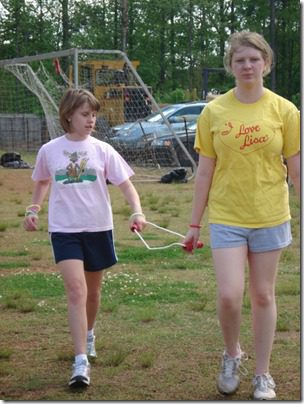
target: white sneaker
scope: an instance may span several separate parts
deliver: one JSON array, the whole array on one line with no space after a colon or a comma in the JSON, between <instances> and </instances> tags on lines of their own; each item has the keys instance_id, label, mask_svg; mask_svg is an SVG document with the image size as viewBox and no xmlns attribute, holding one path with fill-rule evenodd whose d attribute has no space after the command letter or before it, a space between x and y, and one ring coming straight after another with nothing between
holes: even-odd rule
<instances>
[{"instance_id":1,"label":"white sneaker","mask_svg":"<svg viewBox=\"0 0 304 404\"><path fill-rule=\"evenodd\" d=\"M90 364L86 360L82 360L79 364L74 363L73 368L73 372L69 384L70 387L85 387L89 386L90 382Z\"/></svg>"},{"instance_id":2,"label":"white sneaker","mask_svg":"<svg viewBox=\"0 0 304 404\"><path fill-rule=\"evenodd\" d=\"M87 339L87 356L91 358L96 358L97 356L96 350L95 347L95 341L96 337L94 336L92 337Z\"/></svg>"},{"instance_id":3,"label":"white sneaker","mask_svg":"<svg viewBox=\"0 0 304 404\"><path fill-rule=\"evenodd\" d=\"M269 373L265 373L265 374L255 376L252 383L254 387L254 393L253 395L254 399L259 400L271 400L275 398L276 396L275 390L274 390L276 386L274 381L270 374Z\"/></svg>"},{"instance_id":4,"label":"white sneaker","mask_svg":"<svg viewBox=\"0 0 304 404\"><path fill-rule=\"evenodd\" d=\"M247 359L247 356L243 351L239 356L235 358L230 357L225 351L222 360L222 367L217 379L217 387L219 392L223 394L232 394L236 392L238 388L240 383L240 379L238 374L241 363L242 358ZM242 373L247 375L247 369L243 367Z\"/></svg>"}]
</instances>

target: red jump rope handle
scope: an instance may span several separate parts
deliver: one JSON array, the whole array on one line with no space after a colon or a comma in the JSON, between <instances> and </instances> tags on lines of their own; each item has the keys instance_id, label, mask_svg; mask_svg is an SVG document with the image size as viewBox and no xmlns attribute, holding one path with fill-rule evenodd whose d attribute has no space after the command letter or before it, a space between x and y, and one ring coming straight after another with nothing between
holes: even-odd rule
<instances>
[{"instance_id":1,"label":"red jump rope handle","mask_svg":"<svg viewBox=\"0 0 304 404\"><path fill-rule=\"evenodd\" d=\"M136 230L138 230L138 226L135 224L131 227L131 231L134 232Z\"/></svg>"},{"instance_id":2,"label":"red jump rope handle","mask_svg":"<svg viewBox=\"0 0 304 404\"><path fill-rule=\"evenodd\" d=\"M193 250L193 244L191 243L187 243L183 248L184 250L188 252L192 252ZM198 241L197 244L197 248L202 248L204 244L202 243L204 242Z\"/></svg>"}]
</instances>

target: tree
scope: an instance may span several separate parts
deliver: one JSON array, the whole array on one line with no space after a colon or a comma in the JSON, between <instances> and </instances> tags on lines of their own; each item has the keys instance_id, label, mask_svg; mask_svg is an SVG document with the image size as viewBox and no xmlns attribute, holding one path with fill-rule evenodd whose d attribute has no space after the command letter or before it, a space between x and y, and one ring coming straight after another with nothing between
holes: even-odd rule
<instances>
[{"instance_id":1,"label":"tree","mask_svg":"<svg viewBox=\"0 0 304 404\"><path fill-rule=\"evenodd\" d=\"M61 7L62 11L62 49L66 49L70 48L70 25L69 6L69 0L60 0Z\"/></svg>"},{"instance_id":2,"label":"tree","mask_svg":"<svg viewBox=\"0 0 304 404\"><path fill-rule=\"evenodd\" d=\"M122 42L121 50L126 53L127 47L128 27L128 0L121 0L121 18L122 24L121 22L122 27L122 31L121 29L122 34L122 38L121 42Z\"/></svg>"},{"instance_id":3,"label":"tree","mask_svg":"<svg viewBox=\"0 0 304 404\"><path fill-rule=\"evenodd\" d=\"M185 90L197 88L200 95L202 84L202 72L204 67L222 67L224 50L228 36L233 32L244 29L260 32L270 42L276 54L276 64L271 77L265 79L265 83L287 98L299 97L300 79L300 3L294 0L216 0L71 0L2 0L0 10L0 51L3 59L74 47L104 49L120 49L126 51L130 59L138 59L140 63L139 72L145 82L152 87L154 92L162 93L181 88ZM231 86L231 80L228 76L212 75L210 79L210 86L224 91Z\"/></svg>"}]
</instances>

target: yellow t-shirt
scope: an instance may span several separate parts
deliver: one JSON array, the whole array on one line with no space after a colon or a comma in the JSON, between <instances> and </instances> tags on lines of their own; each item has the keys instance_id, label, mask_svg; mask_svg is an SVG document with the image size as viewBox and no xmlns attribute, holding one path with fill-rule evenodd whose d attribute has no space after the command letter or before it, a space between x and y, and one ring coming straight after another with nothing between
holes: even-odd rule
<instances>
[{"instance_id":1,"label":"yellow t-shirt","mask_svg":"<svg viewBox=\"0 0 304 404\"><path fill-rule=\"evenodd\" d=\"M199 117L194 147L201 155L217 159L208 201L208 210L209 222L253 228L268 227L280 224L290 219L288 185L286 181L286 168L282 158L288 158L298 153L300 149L300 115L295 105L266 88L264 95L256 103L244 104L238 101L232 90L210 102L204 109Z\"/></svg>"}]
</instances>

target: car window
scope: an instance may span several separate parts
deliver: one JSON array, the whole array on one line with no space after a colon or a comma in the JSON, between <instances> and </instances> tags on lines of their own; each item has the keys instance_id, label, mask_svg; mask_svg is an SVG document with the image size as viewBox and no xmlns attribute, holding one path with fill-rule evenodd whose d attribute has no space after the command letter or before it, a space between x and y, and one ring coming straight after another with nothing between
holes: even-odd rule
<instances>
[{"instance_id":1,"label":"car window","mask_svg":"<svg viewBox=\"0 0 304 404\"><path fill-rule=\"evenodd\" d=\"M163 119L161 114L159 113L155 113L150 115L145 119L149 122L161 122ZM169 107L164 107L162 110L162 112L166 117L170 115L175 112L177 107L175 106L167 106Z\"/></svg>"},{"instance_id":2,"label":"car window","mask_svg":"<svg viewBox=\"0 0 304 404\"><path fill-rule=\"evenodd\" d=\"M162 111L166 118L167 117L173 116L194 115L199 115L204 106L205 105L189 105L181 108L180 105L173 105L162 108ZM154 113L145 118L146 121L153 123L163 123L163 119L161 114L159 113Z\"/></svg>"},{"instance_id":3,"label":"car window","mask_svg":"<svg viewBox=\"0 0 304 404\"><path fill-rule=\"evenodd\" d=\"M190 115L199 115L203 107L202 105L196 105L194 106L188 106L183 108L176 112L175 116Z\"/></svg>"}]
</instances>

